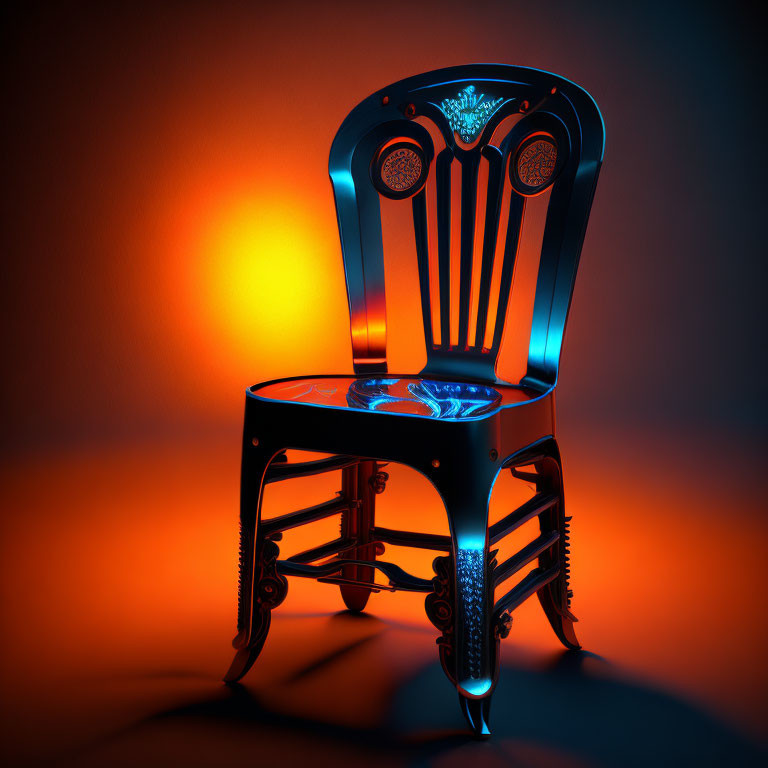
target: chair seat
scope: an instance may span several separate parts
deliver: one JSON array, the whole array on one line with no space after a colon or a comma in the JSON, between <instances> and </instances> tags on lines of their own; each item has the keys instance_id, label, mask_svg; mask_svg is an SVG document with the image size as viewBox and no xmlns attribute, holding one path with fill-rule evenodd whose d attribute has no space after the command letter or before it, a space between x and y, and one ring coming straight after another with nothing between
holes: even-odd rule
<instances>
[{"instance_id":1,"label":"chair seat","mask_svg":"<svg viewBox=\"0 0 768 768\"><path fill-rule=\"evenodd\" d=\"M314 377L284 380L256 386L250 390L256 396L273 400L303 403L310 405L395 413L442 419L463 419L480 417L498 409L527 402L541 394L520 387L427 379L419 377L392 377L382 376L365 378L350 376L346 377Z\"/></svg>"}]
</instances>

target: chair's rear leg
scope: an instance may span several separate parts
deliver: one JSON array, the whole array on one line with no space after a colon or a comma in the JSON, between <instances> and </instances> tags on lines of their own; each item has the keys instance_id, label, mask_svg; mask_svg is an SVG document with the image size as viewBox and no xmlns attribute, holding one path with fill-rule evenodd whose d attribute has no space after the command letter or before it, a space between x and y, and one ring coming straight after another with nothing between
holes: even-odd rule
<instances>
[{"instance_id":1,"label":"chair's rear leg","mask_svg":"<svg viewBox=\"0 0 768 768\"><path fill-rule=\"evenodd\" d=\"M224 682L235 682L244 676L253 664L261 651L267 636L271 621L271 610L282 602L287 592L287 580L277 572L275 563L280 552L276 543L280 538L280 533L265 539L259 532L259 523L264 481L272 452L261 445L253 445L247 429L243 450L241 478L240 546L238 606L238 633L232 642L237 652L224 678Z\"/></svg>"},{"instance_id":2,"label":"chair's rear leg","mask_svg":"<svg viewBox=\"0 0 768 768\"><path fill-rule=\"evenodd\" d=\"M554 446L553 456L536 464L536 468L539 478L537 482L538 490L556 493L559 499L557 504L538 517L542 532L558 531L560 535L558 542L549 550L543 552L539 558L539 566L545 569L558 563L560 570L558 577L538 591L537 595L547 618L557 636L566 648L573 649L581 648L575 632L574 624L577 620L570 610L570 606L572 594L569 582L570 571L569 552L569 522L571 518L565 516L564 500L561 465L556 446Z\"/></svg>"},{"instance_id":3,"label":"chair's rear leg","mask_svg":"<svg viewBox=\"0 0 768 768\"><path fill-rule=\"evenodd\" d=\"M343 553L344 557L360 560L374 560L377 553L377 545L370 542L375 518L375 498L377 493L383 492L388 475L380 470L376 461L364 460L357 464L342 470L342 495L351 502L349 511L342 513L341 530L341 537L353 539L356 543L355 547ZM372 591L364 587L349 585L340 585L341 594L345 604L350 611L363 612ZM342 568L342 578L360 582L374 583L375 577L374 568L353 565Z\"/></svg>"}]
</instances>

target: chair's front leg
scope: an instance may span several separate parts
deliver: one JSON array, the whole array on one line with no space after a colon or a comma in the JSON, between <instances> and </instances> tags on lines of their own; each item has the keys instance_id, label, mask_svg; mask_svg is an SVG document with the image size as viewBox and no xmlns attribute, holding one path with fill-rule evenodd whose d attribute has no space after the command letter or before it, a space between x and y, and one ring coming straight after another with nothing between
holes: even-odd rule
<instances>
[{"instance_id":1,"label":"chair's front leg","mask_svg":"<svg viewBox=\"0 0 768 768\"><path fill-rule=\"evenodd\" d=\"M427 615L443 633L439 641L441 662L447 675L457 687L463 711L475 735L486 736L490 734L487 722L491 695L496 682L498 670L498 637L491 625L493 602L493 564L489 556L487 539L488 503L493 477L491 473L470 475L449 471L447 467L443 477L434 477L446 507L452 536L453 550L449 557L436 559L435 591L428 596L426 603Z\"/></svg>"},{"instance_id":2,"label":"chair's front leg","mask_svg":"<svg viewBox=\"0 0 768 768\"><path fill-rule=\"evenodd\" d=\"M265 476L271 459L276 453L250 437L246 428L243 449L241 483L240 544L238 607L238 633L232 642L237 652L234 659L224 678L225 683L236 682L248 672L263 648L271 622L271 611L284 600L287 592L287 580L276 571L276 563L279 553L277 542L282 537L279 533L266 538L258 531Z\"/></svg>"},{"instance_id":3,"label":"chair's front leg","mask_svg":"<svg viewBox=\"0 0 768 768\"><path fill-rule=\"evenodd\" d=\"M482 546L459 546L456 551L455 587L456 625L456 681L463 713L476 736L490 736L488 723L491 695L497 681L498 669L498 638L491 625L494 592L493 583L493 573L494 561L489 556L487 545L484 541Z\"/></svg>"}]
</instances>

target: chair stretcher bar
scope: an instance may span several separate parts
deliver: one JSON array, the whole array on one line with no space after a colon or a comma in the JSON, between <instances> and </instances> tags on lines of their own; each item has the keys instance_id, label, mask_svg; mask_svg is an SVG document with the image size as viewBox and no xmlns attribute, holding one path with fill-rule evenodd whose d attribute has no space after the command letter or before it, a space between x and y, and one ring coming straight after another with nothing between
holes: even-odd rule
<instances>
[{"instance_id":1,"label":"chair stretcher bar","mask_svg":"<svg viewBox=\"0 0 768 768\"><path fill-rule=\"evenodd\" d=\"M505 595L497 601L494 607L494 616L498 618L505 611L510 612L516 609L526 600L544 586L554 580L559 574L559 564L546 569L537 568L530 572L524 579Z\"/></svg>"},{"instance_id":2,"label":"chair stretcher bar","mask_svg":"<svg viewBox=\"0 0 768 768\"><path fill-rule=\"evenodd\" d=\"M317 546L294 555L288 558L287 561L293 563L309 564L316 560L330 556L354 547L356 544L355 540L350 538L337 538L325 544Z\"/></svg>"},{"instance_id":3,"label":"chair stretcher bar","mask_svg":"<svg viewBox=\"0 0 768 768\"><path fill-rule=\"evenodd\" d=\"M519 470L515 467L511 467L510 470L512 475L516 478L524 481L530 483L537 484L541 480L541 476L539 474Z\"/></svg>"},{"instance_id":4,"label":"chair stretcher bar","mask_svg":"<svg viewBox=\"0 0 768 768\"><path fill-rule=\"evenodd\" d=\"M494 571L494 578L496 585L502 582L516 573L523 567L531 562L543 552L548 549L558 541L560 537L559 532L555 531L550 533L542 533L538 538L531 542L518 552L497 566Z\"/></svg>"},{"instance_id":5,"label":"chair stretcher bar","mask_svg":"<svg viewBox=\"0 0 768 768\"><path fill-rule=\"evenodd\" d=\"M316 565L300 563L291 560L277 560L277 571L283 575L314 578L331 576L339 572L344 566L362 566L374 568L382 572L389 580L390 586L397 590L421 592L430 592L434 589L432 581L424 579L411 575L395 564L379 561L370 561L340 558ZM370 587L376 589L387 588L379 585L363 582L359 582L359 586Z\"/></svg>"},{"instance_id":6,"label":"chair stretcher bar","mask_svg":"<svg viewBox=\"0 0 768 768\"><path fill-rule=\"evenodd\" d=\"M514 456L507 462L503 466L504 469L514 469L518 467L533 465L539 462L552 458L547 454L538 450L529 453L525 453Z\"/></svg>"},{"instance_id":7,"label":"chair stretcher bar","mask_svg":"<svg viewBox=\"0 0 768 768\"><path fill-rule=\"evenodd\" d=\"M263 521L260 525L262 532L266 536L319 520L350 509L350 503L345 500L336 498L314 506Z\"/></svg>"},{"instance_id":8,"label":"chair stretcher bar","mask_svg":"<svg viewBox=\"0 0 768 768\"><path fill-rule=\"evenodd\" d=\"M363 587L369 590L373 593L378 593L382 591L396 592L398 589L390 585L376 584L371 584L367 582L344 578L335 576L319 577L315 580L320 583L324 583L349 586Z\"/></svg>"},{"instance_id":9,"label":"chair stretcher bar","mask_svg":"<svg viewBox=\"0 0 768 768\"><path fill-rule=\"evenodd\" d=\"M514 511L489 527L489 540L491 545L496 543L526 522L536 516L546 511L558 502L558 495L551 493L538 493Z\"/></svg>"},{"instance_id":10,"label":"chair stretcher bar","mask_svg":"<svg viewBox=\"0 0 768 768\"><path fill-rule=\"evenodd\" d=\"M359 463L360 459L348 456L340 455L305 462L283 463L272 463L268 469L265 483L269 483L283 480L309 476L346 468Z\"/></svg>"},{"instance_id":11,"label":"chair stretcher bar","mask_svg":"<svg viewBox=\"0 0 768 768\"><path fill-rule=\"evenodd\" d=\"M451 540L449 536L438 535L394 530L375 526L372 530L372 540L399 546L418 548L441 551L450 552L452 547Z\"/></svg>"}]
</instances>

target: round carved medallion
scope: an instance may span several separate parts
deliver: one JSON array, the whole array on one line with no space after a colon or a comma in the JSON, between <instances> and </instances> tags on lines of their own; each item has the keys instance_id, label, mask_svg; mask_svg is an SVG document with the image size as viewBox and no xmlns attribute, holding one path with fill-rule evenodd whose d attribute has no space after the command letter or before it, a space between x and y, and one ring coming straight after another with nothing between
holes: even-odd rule
<instances>
[{"instance_id":1,"label":"round carved medallion","mask_svg":"<svg viewBox=\"0 0 768 768\"><path fill-rule=\"evenodd\" d=\"M401 198L409 196L419 190L426 179L427 171L427 166L425 158L419 147L414 144L400 142L384 148L377 157L373 171L373 181L380 192L388 197Z\"/></svg>"},{"instance_id":2,"label":"round carved medallion","mask_svg":"<svg viewBox=\"0 0 768 768\"><path fill-rule=\"evenodd\" d=\"M422 161L418 154L410 148L403 147L392 151L384 159L381 168L381 177L384 184L390 189L397 192L409 190L418 183L423 167Z\"/></svg>"},{"instance_id":3,"label":"round carved medallion","mask_svg":"<svg viewBox=\"0 0 768 768\"><path fill-rule=\"evenodd\" d=\"M518 185L522 187L522 191L529 194L540 190L547 186L553 178L557 165L557 147L549 137L537 136L522 144L517 153L514 163L514 172Z\"/></svg>"}]
</instances>

